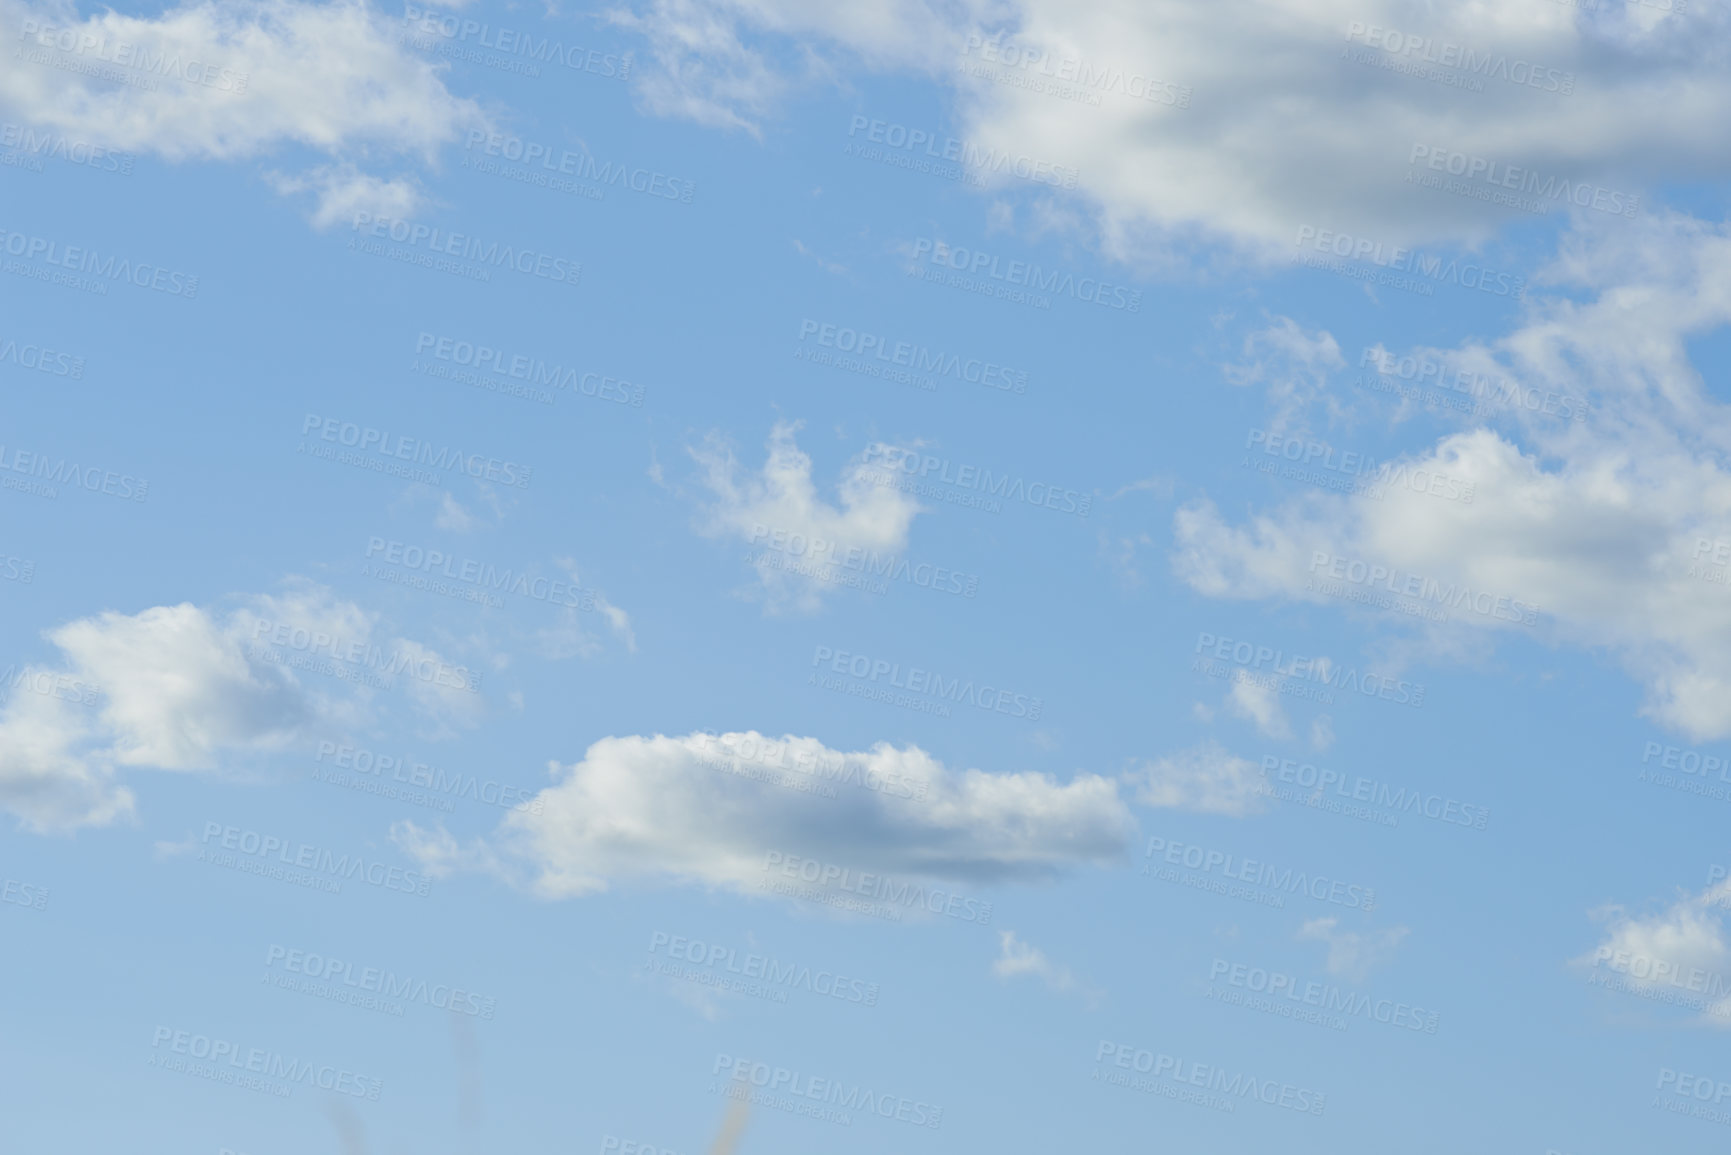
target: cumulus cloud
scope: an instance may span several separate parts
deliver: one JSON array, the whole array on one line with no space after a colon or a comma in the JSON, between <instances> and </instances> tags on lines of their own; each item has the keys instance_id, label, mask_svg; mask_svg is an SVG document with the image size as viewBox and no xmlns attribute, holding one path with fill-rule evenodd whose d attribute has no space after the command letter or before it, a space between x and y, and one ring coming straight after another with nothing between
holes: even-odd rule
<instances>
[{"instance_id":1,"label":"cumulus cloud","mask_svg":"<svg viewBox=\"0 0 1731 1155\"><path fill-rule=\"evenodd\" d=\"M1235 816L1259 812L1262 808L1260 792L1262 777L1256 764L1232 754L1215 741L1209 740L1170 756L1156 760L1136 769L1127 778L1134 788L1136 800L1145 805Z\"/></svg>"},{"instance_id":2,"label":"cumulus cloud","mask_svg":"<svg viewBox=\"0 0 1731 1155\"><path fill-rule=\"evenodd\" d=\"M1669 13L1638 5L1472 4L1415 6L1405 0L1253 0L1246 6L1199 6L1179 0L1117 0L1079 5L1063 0L873 0L844 6L800 0L643 0L615 16L648 40L652 61L637 82L652 111L753 130L812 84L845 84L851 72L899 70L929 77L951 92L957 133L977 146L1072 167L1082 173L1075 206L1094 210L1098 233L1113 253L1150 262L1163 261L1174 244L1216 237L1273 255L1291 253L1299 226L1341 230L1392 245L1423 241L1481 242L1526 210L1418 186L1408 178L1447 176L1455 153L1462 171L1475 159L1532 173L1542 191L1568 180L1570 197L1622 209L1656 182L1677 175L1709 180L1731 168L1731 144L1711 128L1731 92L1724 47L1728 16L1712 4ZM1087 99L1061 99L1041 89L1042 69L1087 92ZM1411 161L1418 144L1446 158L1441 173ZM1439 68L1423 57L1463 59L1472 53L1471 70ZM1452 72L1459 84L1435 83L1407 72ZM987 61L979 44L994 39L1008 50ZM1554 215L1565 214L1564 197L1540 194ZM1661 119L1640 113L1657 103L1669 110Z\"/></svg>"},{"instance_id":3,"label":"cumulus cloud","mask_svg":"<svg viewBox=\"0 0 1731 1155\"><path fill-rule=\"evenodd\" d=\"M17 817L23 826L38 833L69 830L84 825L105 825L133 815L136 800L131 790L117 782L113 758L91 749L90 722L82 713L89 707L29 687L30 677L45 678L44 687L56 686L57 672L27 668L22 686L0 711L0 807ZM82 698L83 688L64 683L66 690Z\"/></svg>"},{"instance_id":4,"label":"cumulus cloud","mask_svg":"<svg viewBox=\"0 0 1731 1155\"><path fill-rule=\"evenodd\" d=\"M186 604L152 607L135 614L108 611L65 624L44 635L60 651L60 665L31 665L14 678L13 693L0 712L0 806L35 831L105 825L133 814L137 798L120 777L129 770L214 771L229 756L278 750L334 725L350 725L371 715L372 690L339 679L324 687L290 663L299 657L331 658L329 651L354 645L405 671L411 699L422 713L443 721L472 713L476 704L453 697L459 690L436 684L438 671L453 669L439 653L413 640L381 636L371 615L310 583L291 582L284 594L252 596L227 613Z\"/></svg>"},{"instance_id":5,"label":"cumulus cloud","mask_svg":"<svg viewBox=\"0 0 1731 1155\"><path fill-rule=\"evenodd\" d=\"M360 0L315 3L275 0L183 4L146 17L110 11L85 16L70 4L0 0L0 25L30 31L0 74L0 109L16 120L105 146L175 161L238 161L295 145L330 158L301 176L271 175L281 192L315 192L314 221L322 227L356 210L405 212L421 203L413 178L370 176L359 169L392 157L432 164L439 149L485 119L476 103L453 95L444 84L445 67L419 58L399 44L401 27ZM127 78L120 84L89 74L99 68Z\"/></svg>"},{"instance_id":6,"label":"cumulus cloud","mask_svg":"<svg viewBox=\"0 0 1731 1155\"><path fill-rule=\"evenodd\" d=\"M1731 534L1731 408L1713 396L1690 359L1688 344L1731 321L1731 233L1723 226L1668 215L1629 229L1591 229L1571 234L1541 280L1558 291L1533 294L1517 327L1502 339L1450 349L1414 348L1400 358L1439 366L1438 377L1487 389L1483 425L1454 432L1391 463L1406 480L1381 485L1386 495L1303 495L1233 525L1206 499L1190 502L1175 517L1174 571L1197 591L1214 597L1303 601L1408 623L1442 654L1459 647L1458 634L1503 638L1514 631L1614 652L1647 690L1643 713L1700 741L1731 735L1731 602L1726 586ZM1472 488L1473 500L1447 500L1432 485L1439 476Z\"/></svg>"},{"instance_id":7,"label":"cumulus cloud","mask_svg":"<svg viewBox=\"0 0 1731 1155\"><path fill-rule=\"evenodd\" d=\"M1337 918L1327 917L1305 921L1296 936L1301 940L1321 941L1327 945L1326 968L1329 974L1356 982L1363 982L1373 970L1391 960L1396 949L1409 933L1409 928L1403 926L1368 932L1342 931Z\"/></svg>"},{"instance_id":8,"label":"cumulus cloud","mask_svg":"<svg viewBox=\"0 0 1731 1155\"><path fill-rule=\"evenodd\" d=\"M582 896L631 879L693 883L764 895L791 869L790 886L862 897L883 879L918 880L943 879L979 884L1045 879L1078 865L1120 862L1134 825L1111 780L1084 773L1063 784L1042 773L951 769L916 746L875 745L867 751L840 752L811 737L771 737L749 731L714 735L608 737L591 745L579 763L548 767L555 782L537 795L538 810L508 814L486 847L459 849L449 836L404 824L397 843L433 871L475 867L486 854L522 866L534 891L552 898Z\"/></svg>"},{"instance_id":9,"label":"cumulus cloud","mask_svg":"<svg viewBox=\"0 0 1731 1155\"><path fill-rule=\"evenodd\" d=\"M840 587L858 571L847 567L851 550L855 558L892 555L905 547L911 523L922 507L900 489L876 483L878 473L861 454L844 470L838 488L839 506L823 500L812 480L813 460L796 445L799 423L777 422L770 433L766 463L755 473L741 467L730 448L715 437L688 451L703 470L702 480L713 498L698 529L710 537L739 537L760 552L754 564L770 609L815 610L824 592Z\"/></svg>"},{"instance_id":10,"label":"cumulus cloud","mask_svg":"<svg viewBox=\"0 0 1731 1155\"><path fill-rule=\"evenodd\" d=\"M1591 913L1605 928L1605 937L1594 951L1571 961L1577 967L1594 969L1642 991L1667 992L1701 999L1700 1022L1719 1027L1731 1027L1731 944L1727 938L1723 912L1731 905L1731 881L1721 880L1696 894L1686 894L1656 912L1637 914L1613 903Z\"/></svg>"}]
</instances>

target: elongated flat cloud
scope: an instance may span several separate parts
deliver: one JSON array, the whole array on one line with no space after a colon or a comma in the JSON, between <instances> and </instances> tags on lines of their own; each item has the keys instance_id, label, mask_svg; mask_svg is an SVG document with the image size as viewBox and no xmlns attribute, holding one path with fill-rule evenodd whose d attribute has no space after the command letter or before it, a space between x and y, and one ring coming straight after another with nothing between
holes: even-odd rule
<instances>
[{"instance_id":1,"label":"elongated flat cloud","mask_svg":"<svg viewBox=\"0 0 1731 1155\"><path fill-rule=\"evenodd\" d=\"M394 833L399 845L432 870L493 867L493 855L525 865L535 890L549 897L580 897L632 879L695 883L761 894L788 862L816 862L812 883L817 889L842 887L841 870L857 883L863 872L917 879L950 879L980 884L1043 879L1083 864L1108 864L1120 860L1134 826L1112 780L1084 773L1063 784L1044 774L951 769L917 747L880 743L865 751L840 752L811 737L771 737L749 731L712 735L607 737L593 744L580 762L548 769L556 781L537 795L542 811L511 813L489 840L464 848L451 836L402 823Z\"/></svg>"}]
</instances>

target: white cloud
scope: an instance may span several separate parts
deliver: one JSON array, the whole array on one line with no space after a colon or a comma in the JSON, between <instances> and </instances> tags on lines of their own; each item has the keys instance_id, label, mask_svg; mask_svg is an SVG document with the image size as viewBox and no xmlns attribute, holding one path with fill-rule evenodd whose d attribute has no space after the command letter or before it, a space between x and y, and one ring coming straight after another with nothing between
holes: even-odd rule
<instances>
[{"instance_id":1,"label":"white cloud","mask_svg":"<svg viewBox=\"0 0 1731 1155\"><path fill-rule=\"evenodd\" d=\"M397 42L403 27L359 0L320 3L268 0L184 4L146 17L114 12L81 16L72 4L0 0L0 26L41 30L18 46L24 52L46 54L46 62L15 56L0 73L0 109L12 118L105 146L177 161L247 159L287 146L301 146L332 158L301 177L273 177L282 191L316 190L315 224L326 225L357 209L411 208L420 202L413 179L369 176L356 167L390 157L433 163L439 149L485 119L475 102L453 95L444 84L445 66L420 59ZM114 58L128 45L126 60L149 62L150 66L102 65L139 82L116 84L78 71ZM191 82L158 60L202 69ZM37 42L43 35L53 44L73 45L69 52Z\"/></svg>"},{"instance_id":2,"label":"white cloud","mask_svg":"<svg viewBox=\"0 0 1731 1155\"><path fill-rule=\"evenodd\" d=\"M226 614L185 604L153 607L132 615L108 611L49 630L45 636L61 653L61 666L28 666L0 715L0 806L39 832L108 824L133 814L136 796L118 779L127 770L214 771L235 755L275 751L334 726L349 726L372 716L372 691L338 680L324 687L266 656L277 623L305 645L283 647L280 654L294 659L312 651L318 639L449 665L439 653L413 641L378 637L371 615L309 583L291 582L284 594L252 596ZM442 722L471 717L479 698L406 675L401 680L422 713Z\"/></svg>"},{"instance_id":3,"label":"white cloud","mask_svg":"<svg viewBox=\"0 0 1731 1155\"><path fill-rule=\"evenodd\" d=\"M917 747L879 743L868 751L840 752L806 736L775 739L750 731L719 735L609 737L594 743L576 765L549 767L557 781L537 795L542 811L509 814L491 840L500 859L524 864L534 873L532 888L549 897L583 896L629 879L660 879L766 894L763 885L782 878L765 863L813 860L834 868L906 879L950 879L979 884L1045 878L1077 865L1119 862L1134 825L1111 780L1084 774L1062 784L1043 774L952 770ZM405 829L399 843L431 868L451 869L476 862L482 848L459 851L448 835ZM834 789L833 798L781 782ZM812 885L814 889L837 884L833 873Z\"/></svg>"},{"instance_id":4,"label":"white cloud","mask_svg":"<svg viewBox=\"0 0 1731 1155\"><path fill-rule=\"evenodd\" d=\"M1328 750L1333 744L1335 738L1331 715L1319 715L1312 723L1310 734L1310 742L1312 749L1321 752Z\"/></svg>"},{"instance_id":5,"label":"white cloud","mask_svg":"<svg viewBox=\"0 0 1731 1155\"><path fill-rule=\"evenodd\" d=\"M1356 982L1363 982L1374 969L1389 962L1399 945L1409 935L1409 928L1403 926L1365 933L1340 930L1338 918L1327 917L1305 921L1296 936L1301 940L1321 941L1327 944L1326 968L1329 974Z\"/></svg>"},{"instance_id":6,"label":"white cloud","mask_svg":"<svg viewBox=\"0 0 1731 1155\"><path fill-rule=\"evenodd\" d=\"M1484 240L1522 210L1408 184L1409 162L1418 143L1529 170L1544 180L1587 181L1632 195L1677 174L1697 181L1726 173L1731 146L1712 126L1731 94L1731 75L1723 66L1724 15L1710 4L1675 13L1608 3L1595 13L1556 3L1426 5L1423 14L1406 0L1254 0L1242 6L1197 5L1180 0L1018 0L1006 3L885 0L839 5L803 0L646 0L618 18L648 38L654 62L638 82L651 110L719 125L756 127L816 83L845 85L852 69L900 70L923 74L954 91L957 133L981 146L1073 167L1081 172L1079 203L1096 211L1098 231L1112 252L1155 265L1201 237L1224 238L1285 256L1303 224L1385 241ZM1000 83L961 72L969 35L1002 33L1052 70L1107 76L1098 103L1055 98L1030 85ZM1349 47L1381 64L1401 57L1346 38L1354 23L1428 38L1433 55L1452 44L1489 64L1479 92L1437 83L1348 58ZM1189 86L1188 107L1174 107L1178 90L1157 88L1155 101L1122 94L1150 83ZM1507 73L1524 80L1536 63L1540 87L1509 82ZM987 65L1023 81L1037 70Z\"/></svg>"},{"instance_id":7,"label":"white cloud","mask_svg":"<svg viewBox=\"0 0 1731 1155\"><path fill-rule=\"evenodd\" d=\"M1060 993L1079 991L1087 995L1090 1003L1097 1002L1101 992L1078 981L1069 968L1055 964L1041 950L1018 938L1013 930L999 931L1000 955L992 964L992 972L1003 980L1026 975L1038 977L1051 989Z\"/></svg>"},{"instance_id":8,"label":"white cloud","mask_svg":"<svg viewBox=\"0 0 1731 1155\"><path fill-rule=\"evenodd\" d=\"M1441 365L1447 381L1460 371L1512 383L1524 402L1486 416L1500 426L1457 431L1402 459L1412 476L1441 474L1474 485L1474 501L1447 500L1408 485L1388 483L1385 495L1305 495L1232 526L1206 499L1190 503L1175 516L1174 570L1193 588L1209 596L1303 601L1413 624L1436 654L1458 654L1466 637L1503 637L1513 630L1615 653L1648 690L1643 713L1698 740L1731 735L1731 598L1711 563L1716 542L1731 542L1731 474L1721 464L1731 452L1731 409L1712 395L1689 359L1689 343L1731 321L1731 230L1666 215L1623 229L1584 229L1570 235L1542 280L1562 290L1554 295L1531 294L1519 327L1496 342L1410 352ZM1374 602L1393 595L1372 580L1370 567L1381 567L1395 584L1434 582L1430 597L1395 598L1413 608L1437 610L1437 595L1453 603L1446 622L1432 623ZM1337 557L1346 566L1348 602L1326 582ZM1568 419L1559 397L1590 399L1584 420Z\"/></svg>"},{"instance_id":9,"label":"white cloud","mask_svg":"<svg viewBox=\"0 0 1731 1155\"><path fill-rule=\"evenodd\" d=\"M89 722L82 713L89 708L52 695L27 689L16 692L0 712L0 806L17 817L26 828L37 832L62 831L88 825L99 826L130 817L136 805L132 791L117 782L113 759L90 750ZM37 669L26 674L54 674Z\"/></svg>"},{"instance_id":10,"label":"white cloud","mask_svg":"<svg viewBox=\"0 0 1731 1155\"><path fill-rule=\"evenodd\" d=\"M277 191L286 195L310 191L316 195L316 205L311 220L315 227L323 229L353 221L358 212L391 219L411 219L423 205L424 197L416 182L409 178L384 179L360 172L350 164L319 167L299 176L267 174Z\"/></svg>"},{"instance_id":11,"label":"white cloud","mask_svg":"<svg viewBox=\"0 0 1731 1155\"><path fill-rule=\"evenodd\" d=\"M1699 1021L1719 1027L1731 1027L1731 997L1724 994L1731 981L1731 950L1722 913L1731 901L1731 882L1721 881L1696 894L1685 894L1655 914L1636 915L1615 904L1591 912L1606 928L1605 938L1593 952L1573 960L1574 965L1603 972L1606 977L1642 990L1694 995L1706 1002Z\"/></svg>"},{"instance_id":12,"label":"white cloud","mask_svg":"<svg viewBox=\"0 0 1731 1155\"><path fill-rule=\"evenodd\" d=\"M607 619L610 626L625 643L629 652L636 652L635 638L628 613L624 610L610 603L603 596L596 594L596 609Z\"/></svg>"},{"instance_id":13,"label":"white cloud","mask_svg":"<svg viewBox=\"0 0 1731 1155\"><path fill-rule=\"evenodd\" d=\"M877 473L861 454L844 471L838 488L839 508L820 497L812 480L812 461L795 443L799 423L776 422L769 437L767 461L755 475L742 469L729 448L712 436L702 447L688 450L704 471L703 482L714 498L699 529L707 535L740 537L763 555L754 563L770 608L816 609L824 591L837 588L855 572L845 567L850 549L887 556L905 547L911 522L922 507L901 490L873 483Z\"/></svg>"},{"instance_id":14,"label":"white cloud","mask_svg":"<svg viewBox=\"0 0 1731 1155\"><path fill-rule=\"evenodd\" d=\"M1243 361L1222 367L1228 383L1242 387L1262 385L1273 411L1267 423L1271 431L1282 432L1319 400L1327 398L1327 375L1346 366L1335 338L1325 332L1308 332L1289 317L1272 318L1272 324L1245 337L1243 344Z\"/></svg>"},{"instance_id":15,"label":"white cloud","mask_svg":"<svg viewBox=\"0 0 1731 1155\"><path fill-rule=\"evenodd\" d=\"M248 659L239 638L200 608L184 603L177 606L158 606L130 616L110 611L52 630L47 637L64 652L72 668L104 689L107 699L101 710L102 726L113 735L112 755L118 764L185 770L213 769L218 750L280 747L313 717L316 707L285 669Z\"/></svg>"},{"instance_id":16,"label":"white cloud","mask_svg":"<svg viewBox=\"0 0 1731 1155\"><path fill-rule=\"evenodd\" d=\"M1251 721L1264 736L1284 739L1290 737L1291 729L1275 685L1240 677L1234 679L1226 700L1235 716Z\"/></svg>"},{"instance_id":17,"label":"white cloud","mask_svg":"<svg viewBox=\"0 0 1731 1155\"><path fill-rule=\"evenodd\" d=\"M760 123L776 117L800 88L835 79L850 64L863 62L872 67L898 67L916 60L936 69L955 19L915 0L880 0L867 4L829 5L796 0L645 0L631 8L616 8L608 14L613 23L640 33L650 44L650 62L639 68L634 82L640 100L651 112L761 136Z\"/></svg>"},{"instance_id":18,"label":"white cloud","mask_svg":"<svg viewBox=\"0 0 1731 1155\"><path fill-rule=\"evenodd\" d=\"M1259 812L1263 808L1259 800L1262 777L1255 763L1232 754L1216 742L1209 740L1177 753L1146 764L1129 774L1126 781L1136 789L1135 800L1146 805L1236 816Z\"/></svg>"}]
</instances>

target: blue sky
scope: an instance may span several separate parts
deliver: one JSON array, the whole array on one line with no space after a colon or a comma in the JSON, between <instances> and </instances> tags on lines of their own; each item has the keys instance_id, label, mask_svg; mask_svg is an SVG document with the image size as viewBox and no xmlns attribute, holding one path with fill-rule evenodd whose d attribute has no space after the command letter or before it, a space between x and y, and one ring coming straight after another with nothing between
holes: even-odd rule
<instances>
[{"instance_id":1,"label":"blue sky","mask_svg":"<svg viewBox=\"0 0 1731 1155\"><path fill-rule=\"evenodd\" d=\"M1717 6L1532 1L1486 9L1312 0L1229 15L1182 3L654 1L612 7L251 3L104 10L0 0L0 390L0 794L11 1136L18 1149L356 1153L1043 1150L1149 1141L1192 1152L1517 1152L1720 1151L1731 1114L1731 938L1720 810L1731 796L1731 482L1726 398L1725 19Z\"/></svg>"}]
</instances>

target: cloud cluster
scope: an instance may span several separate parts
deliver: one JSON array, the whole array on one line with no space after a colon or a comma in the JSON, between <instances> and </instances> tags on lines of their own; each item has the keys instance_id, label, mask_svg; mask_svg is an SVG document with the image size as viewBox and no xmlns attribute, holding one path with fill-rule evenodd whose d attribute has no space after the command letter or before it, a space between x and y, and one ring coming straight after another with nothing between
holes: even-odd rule
<instances>
[{"instance_id":1,"label":"cloud cluster","mask_svg":"<svg viewBox=\"0 0 1731 1155\"><path fill-rule=\"evenodd\" d=\"M1614 652L1647 689L1644 713L1698 740L1731 735L1731 469L1731 407L1714 395L1689 358L1689 343L1731 321L1731 231L1667 214L1631 230L1602 228L1572 232L1542 279L1553 289L1533 295L1517 328L1498 341L1404 351L1396 358L1435 365L1444 381L1490 382L1490 406L1474 423L1392 463L1409 479L1443 476L1473 486L1473 501L1445 500L1425 485L1389 483L1382 494L1302 496L1233 524L1207 499L1192 500L1174 516L1174 572L1196 591L1213 597L1300 601L1412 623L1441 653L1460 645L1458 634L1506 637L1515 632ZM1584 420L1563 412L1563 396L1587 402ZM1426 623L1415 610L1446 610L1446 621Z\"/></svg>"},{"instance_id":2,"label":"cloud cluster","mask_svg":"<svg viewBox=\"0 0 1731 1155\"><path fill-rule=\"evenodd\" d=\"M294 663L305 658L357 674L332 653L372 653L406 672L401 679L419 711L442 722L472 718L479 705L474 695L436 675L453 669L439 653L415 641L382 635L373 616L313 585L293 582L284 594L253 596L226 613L185 604L153 607L132 615L109 611L68 623L46 633L60 653L60 664L26 666L13 675L11 693L0 713L0 807L37 832L106 825L134 813L136 797L121 775L134 768L193 772L217 770L228 757L280 749L328 726L353 724L367 716L374 691L354 680L313 678Z\"/></svg>"},{"instance_id":3,"label":"cloud cluster","mask_svg":"<svg viewBox=\"0 0 1731 1155\"><path fill-rule=\"evenodd\" d=\"M183 4L145 17L110 11L82 16L72 4L0 0L0 25L21 36L0 75L0 108L10 119L108 147L178 161L237 161L296 146L330 158L301 176L273 177L279 191L315 193L314 223L326 226L358 210L404 216L422 201L414 178L370 176L359 167L408 161L431 164L442 147L485 120L477 103L448 91L442 66L422 59L401 44L402 27L361 0L307 3L296 0L245 0Z\"/></svg>"}]
</instances>

